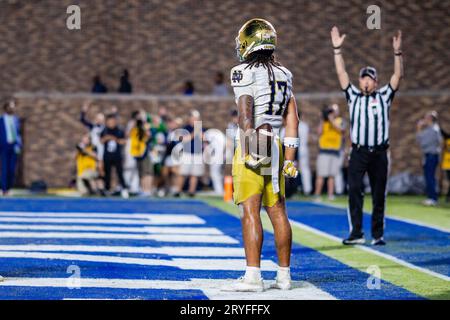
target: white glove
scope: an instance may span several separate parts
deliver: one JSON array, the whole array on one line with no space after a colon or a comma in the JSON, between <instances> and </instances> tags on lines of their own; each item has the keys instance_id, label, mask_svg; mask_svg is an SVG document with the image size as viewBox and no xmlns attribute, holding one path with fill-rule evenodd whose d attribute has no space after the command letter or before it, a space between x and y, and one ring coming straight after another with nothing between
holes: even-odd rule
<instances>
[{"instance_id":1,"label":"white glove","mask_svg":"<svg viewBox=\"0 0 450 320\"><path fill-rule=\"evenodd\" d=\"M294 164L294 162L290 160L285 160L284 162L283 169L282 171L284 176L288 178L296 178L298 175L298 171Z\"/></svg>"}]
</instances>

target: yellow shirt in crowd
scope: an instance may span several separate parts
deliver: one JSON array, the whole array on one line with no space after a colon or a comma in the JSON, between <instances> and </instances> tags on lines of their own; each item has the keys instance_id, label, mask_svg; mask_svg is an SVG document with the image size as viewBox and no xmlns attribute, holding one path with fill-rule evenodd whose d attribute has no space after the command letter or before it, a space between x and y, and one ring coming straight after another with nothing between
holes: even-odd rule
<instances>
[{"instance_id":1,"label":"yellow shirt in crowd","mask_svg":"<svg viewBox=\"0 0 450 320\"><path fill-rule=\"evenodd\" d=\"M441 168L444 170L450 170L450 138L447 138L445 141L445 147L442 159L442 164Z\"/></svg>"},{"instance_id":2,"label":"yellow shirt in crowd","mask_svg":"<svg viewBox=\"0 0 450 320\"><path fill-rule=\"evenodd\" d=\"M329 121L325 121L323 124L322 134L319 139L319 148L322 150L327 150L340 151L342 144L342 133L340 130L336 130ZM340 127L342 126L343 120L341 117L335 119L336 124Z\"/></svg>"},{"instance_id":3,"label":"yellow shirt in crowd","mask_svg":"<svg viewBox=\"0 0 450 320\"><path fill-rule=\"evenodd\" d=\"M130 139L130 153L133 157L137 157L138 158L144 155L145 152L147 147L148 136L145 136L141 139L139 139L139 133L138 128L134 127L135 128L132 128L129 135Z\"/></svg>"},{"instance_id":4,"label":"yellow shirt in crowd","mask_svg":"<svg viewBox=\"0 0 450 320\"><path fill-rule=\"evenodd\" d=\"M85 170L96 170L96 159L89 155L78 152L76 159L77 167L77 176L81 176ZM89 146L85 148L86 151L93 152L93 146Z\"/></svg>"}]
</instances>

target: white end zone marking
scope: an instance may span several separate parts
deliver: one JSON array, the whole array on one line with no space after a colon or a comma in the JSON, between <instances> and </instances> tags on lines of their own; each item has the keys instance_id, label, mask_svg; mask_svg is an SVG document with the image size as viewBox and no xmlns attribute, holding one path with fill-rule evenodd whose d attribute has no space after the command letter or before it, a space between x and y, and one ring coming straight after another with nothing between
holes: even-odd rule
<instances>
[{"instance_id":1,"label":"white end zone marking","mask_svg":"<svg viewBox=\"0 0 450 320\"><path fill-rule=\"evenodd\" d=\"M228 236L224 235L188 235L156 234L143 234L109 233L99 233L79 232L81 233L73 232L8 232L2 231L0 234L0 238L29 238L52 239L105 239L150 240L165 242L178 242L201 243L211 243L234 244L238 244L239 241Z\"/></svg>"},{"instance_id":2,"label":"white end zone marking","mask_svg":"<svg viewBox=\"0 0 450 320\"><path fill-rule=\"evenodd\" d=\"M357 245L353 246L362 250L381 257L411 269L413 269L424 273L441 279L446 281L450 281L450 277L435 272L412 264L388 254L380 252L363 245ZM337 242L342 243L342 239L309 226L299 222L291 220L289 220L292 224L302 229L313 233Z\"/></svg>"},{"instance_id":3,"label":"white end zone marking","mask_svg":"<svg viewBox=\"0 0 450 320\"><path fill-rule=\"evenodd\" d=\"M112 227L108 226L76 225L60 225L28 224L0 224L0 230L44 230L51 231L49 230L58 231L89 231L112 232L128 232L141 233L164 234L188 234L211 235L224 235L218 228L196 227Z\"/></svg>"},{"instance_id":4,"label":"white end zone marking","mask_svg":"<svg viewBox=\"0 0 450 320\"><path fill-rule=\"evenodd\" d=\"M41 259L94 262L103 263L133 264L137 265L174 267L186 270L214 270L212 271L222 270L241 271L245 269L246 262L245 259L201 259L175 258L170 260L166 259L155 259L139 258L98 255L59 253L12 251L0 251L0 258ZM277 271L277 266L272 260L261 260L261 268L267 271Z\"/></svg>"},{"instance_id":5,"label":"white end zone marking","mask_svg":"<svg viewBox=\"0 0 450 320\"><path fill-rule=\"evenodd\" d=\"M7 222L49 223L92 224L118 224L141 225L164 225L201 224L205 224L206 222L198 216L192 215L150 215L146 218L134 218L131 214L123 218L115 217L95 217L95 214L88 217L63 217L62 215L58 217L46 217L45 215L23 216L10 216L0 213L0 221Z\"/></svg>"},{"instance_id":6,"label":"white end zone marking","mask_svg":"<svg viewBox=\"0 0 450 320\"><path fill-rule=\"evenodd\" d=\"M83 245L43 245L31 244L29 245L0 245L0 251L29 251L72 252L78 252L125 253L148 254L163 254L171 256L194 257L245 257L245 253L243 248L219 247L200 247L196 246L188 247L173 247L167 246L163 247L133 246L105 246Z\"/></svg>"},{"instance_id":7,"label":"white end zone marking","mask_svg":"<svg viewBox=\"0 0 450 320\"><path fill-rule=\"evenodd\" d=\"M289 299L296 300L320 300L324 299L328 300L336 298L307 282L294 281L292 290L285 291L270 289L260 293L221 292L220 288L234 280L220 279L222 280L210 279L193 279L189 281L142 280L126 279L110 279L80 278L80 288L96 288L119 289L154 289L177 290L201 290L209 298L215 300L226 300L230 299L237 300L285 300ZM0 283L0 287L40 287L67 288L67 278L7 278L4 282ZM274 281L265 281L265 287L268 287Z\"/></svg>"}]
</instances>

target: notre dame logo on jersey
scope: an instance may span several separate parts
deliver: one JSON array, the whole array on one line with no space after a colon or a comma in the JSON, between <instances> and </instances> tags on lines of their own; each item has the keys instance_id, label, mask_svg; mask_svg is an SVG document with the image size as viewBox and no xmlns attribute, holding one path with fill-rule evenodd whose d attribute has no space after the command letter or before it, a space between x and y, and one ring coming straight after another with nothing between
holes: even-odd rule
<instances>
[{"instance_id":1,"label":"notre dame logo on jersey","mask_svg":"<svg viewBox=\"0 0 450 320\"><path fill-rule=\"evenodd\" d=\"M241 70L235 70L233 73L232 77L232 81L235 83L241 83L239 82L243 79L243 75Z\"/></svg>"}]
</instances>

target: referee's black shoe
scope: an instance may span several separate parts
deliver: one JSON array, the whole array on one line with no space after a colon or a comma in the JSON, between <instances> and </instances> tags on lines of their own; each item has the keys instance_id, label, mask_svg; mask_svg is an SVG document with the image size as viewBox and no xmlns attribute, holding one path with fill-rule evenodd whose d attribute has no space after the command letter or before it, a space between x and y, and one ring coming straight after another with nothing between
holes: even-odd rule
<instances>
[{"instance_id":1,"label":"referee's black shoe","mask_svg":"<svg viewBox=\"0 0 450 320\"><path fill-rule=\"evenodd\" d=\"M365 238L363 236L359 237L358 237L351 236L346 239L345 239L341 242L345 245L352 245L361 244L365 244Z\"/></svg>"},{"instance_id":2,"label":"referee's black shoe","mask_svg":"<svg viewBox=\"0 0 450 320\"><path fill-rule=\"evenodd\" d=\"M386 243L383 238L384 237L382 237L378 239L374 239L371 241L371 245L375 246L379 246L386 245Z\"/></svg>"}]
</instances>

